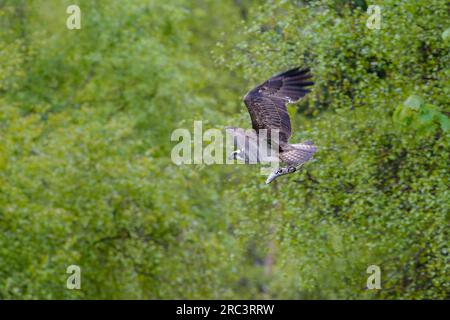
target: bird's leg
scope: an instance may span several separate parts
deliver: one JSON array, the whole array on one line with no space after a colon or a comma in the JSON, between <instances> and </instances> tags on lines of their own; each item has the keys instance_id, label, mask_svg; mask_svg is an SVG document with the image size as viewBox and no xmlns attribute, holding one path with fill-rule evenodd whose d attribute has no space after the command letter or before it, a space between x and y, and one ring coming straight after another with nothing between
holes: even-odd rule
<instances>
[{"instance_id":1,"label":"bird's leg","mask_svg":"<svg viewBox=\"0 0 450 320\"><path fill-rule=\"evenodd\" d=\"M287 173L295 173L293 172L297 171L297 168L294 166L291 166L287 167Z\"/></svg>"},{"instance_id":2,"label":"bird's leg","mask_svg":"<svg viewBox=\"0 0 450 320\"><path fill-rule=\"evenodd\" d=\"M288 169L288 173L292 173L298 171L303 167L304 163L301 164L296 167L294 166L290 166L286 169Z\"/></svg>"},{"instance_id":3,"label":"bird's leg","mask_svg":"<svg viewBox=\"0 0 450 320\"><path fill-rule=\"evenodd\" d=\"M296 171L295 170L295 167L281 167L271 173L268 177L266 181L266 184L268 184L275 179L280 176L285 175L289 173L290 173L289 169L292 168L294 169L294 171L290 171L292 172Z\"/></svg>"},{"instance_id":4,"label":"bird's leg","mask_svg":"<svg viewBox=\"0 0 450 320\"><path fill-rule=\"evenodd\" d=\"M272 181L278 177L284 175L290 174L295 172L300 169L300 168L304 165L302 164L297 167L295 166L289 166L280 168L276 170L270 174L266 181L266 184L270 183Z\"/></svg>"}]
</instances>

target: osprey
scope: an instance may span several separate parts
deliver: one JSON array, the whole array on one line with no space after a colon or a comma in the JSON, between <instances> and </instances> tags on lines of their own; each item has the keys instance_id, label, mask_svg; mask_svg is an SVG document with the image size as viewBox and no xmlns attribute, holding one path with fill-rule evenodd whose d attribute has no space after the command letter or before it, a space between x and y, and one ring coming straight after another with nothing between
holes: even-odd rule
<instances>
[{"instance_id":1,"label":"osprey","mask_svg":"<svg viewBox=\"0 0 450 320\"><path fill-rule=\"evenodd\" d=\"M286 104L296 102L311 91L307 88L315 83L311 81L307 81L312 77L308 69L295 68L276 75L248 92L244 99L246 105L251 118L252 126L253 130L245 130L240 128L228 127L227 130L234 138L238 149L231 154L229 158L236 159L247 160L252 157L257 159L256 163L263 161L258 150L260 139L263 132L266 134L266 145L270 148L278 148L278 158L274 161L281 161L288 166L277 169L268 176L266 183L267 184L280 176L295 172L299 168L313 156L317 149L310 141L294 144L289 144L288 141L291 135L291 124L289 115L287 111ZM270 138L278 134L279 140L274 143ZM252 151L257 151L258 155L256 155L249 150L249 146L255 146Z\"/></svg>"}]
</instances>

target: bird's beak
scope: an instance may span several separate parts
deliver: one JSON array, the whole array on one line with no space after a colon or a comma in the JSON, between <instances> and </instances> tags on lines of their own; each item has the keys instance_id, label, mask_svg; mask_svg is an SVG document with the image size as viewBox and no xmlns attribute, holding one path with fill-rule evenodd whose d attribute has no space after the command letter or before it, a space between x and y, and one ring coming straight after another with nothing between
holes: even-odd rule
<instances>
[{"instance_id":1,"label":"bird's beak","mask_svg":"<svg viewBox=\"0 0 450 320\"><path fill-rule=\"evenodd\" d=\"M278 176L279 175L274 172L272 172L268 177L265 183L268 184L274 180L274 179L278 177Z\"/></svg>"}]
</instances>

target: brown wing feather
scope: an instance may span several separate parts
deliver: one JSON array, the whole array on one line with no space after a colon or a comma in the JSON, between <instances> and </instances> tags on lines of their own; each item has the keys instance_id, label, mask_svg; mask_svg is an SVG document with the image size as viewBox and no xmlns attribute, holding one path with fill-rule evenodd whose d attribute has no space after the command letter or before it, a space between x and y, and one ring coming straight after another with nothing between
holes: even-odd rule
<instances>
[{"instance_id":1,"label":"brown wing feather","mask_svg":"<svg viewBox=\"0 0 450 320\"><path fill-rule=\"evenodd\" d=\"M256 130L265 129L269 131L275 129L279 130L280 142L286 143L291 135L291 122L287 111L286 104L296 102L311 90L306 89L314 83L307 80L312 77L308 69L302 69L296 68L274 76L262 84L253 89L245 96L244 100L250 115L252 123L252 127Z\"/></svg>"}]
</instances>

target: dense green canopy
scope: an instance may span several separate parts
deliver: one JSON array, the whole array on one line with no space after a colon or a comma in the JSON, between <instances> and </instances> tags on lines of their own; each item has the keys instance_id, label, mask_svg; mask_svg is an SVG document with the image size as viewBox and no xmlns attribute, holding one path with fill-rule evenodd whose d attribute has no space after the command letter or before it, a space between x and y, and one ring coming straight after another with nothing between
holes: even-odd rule
<instances>
[{"instance_id":1,"label":"dense green canopy","mask_svg":"<svg viewBox=\"0 0 450 320\"><path fill-rule=\"evenodd\" d=\"M111 0L0 0L0 299L99 299L247 298L302 299L440 299L449 298L449 126L450 100L449 9L447 0L377 1L381 8L381 29L368 29L367 1L323 0L319 1ZM294 142L312 140L320 150L301 172L279 178L273 185L265 185L258 166L226 165L175 165L171 160L171 132L178 127L192 130L194 120L202 120L205 128L222 128L228 124L250 129L250 119L241 98L248 90L275 73L297 66L310 67L316 84L306 98L290 107ZM67 267L74 264L82 267L81 290L66 289ZM75 3L81 8L81 30L68 30L66 7ZM366 289L369 265L381 267L381 290Z\"/></svg>"}]
</instances>

